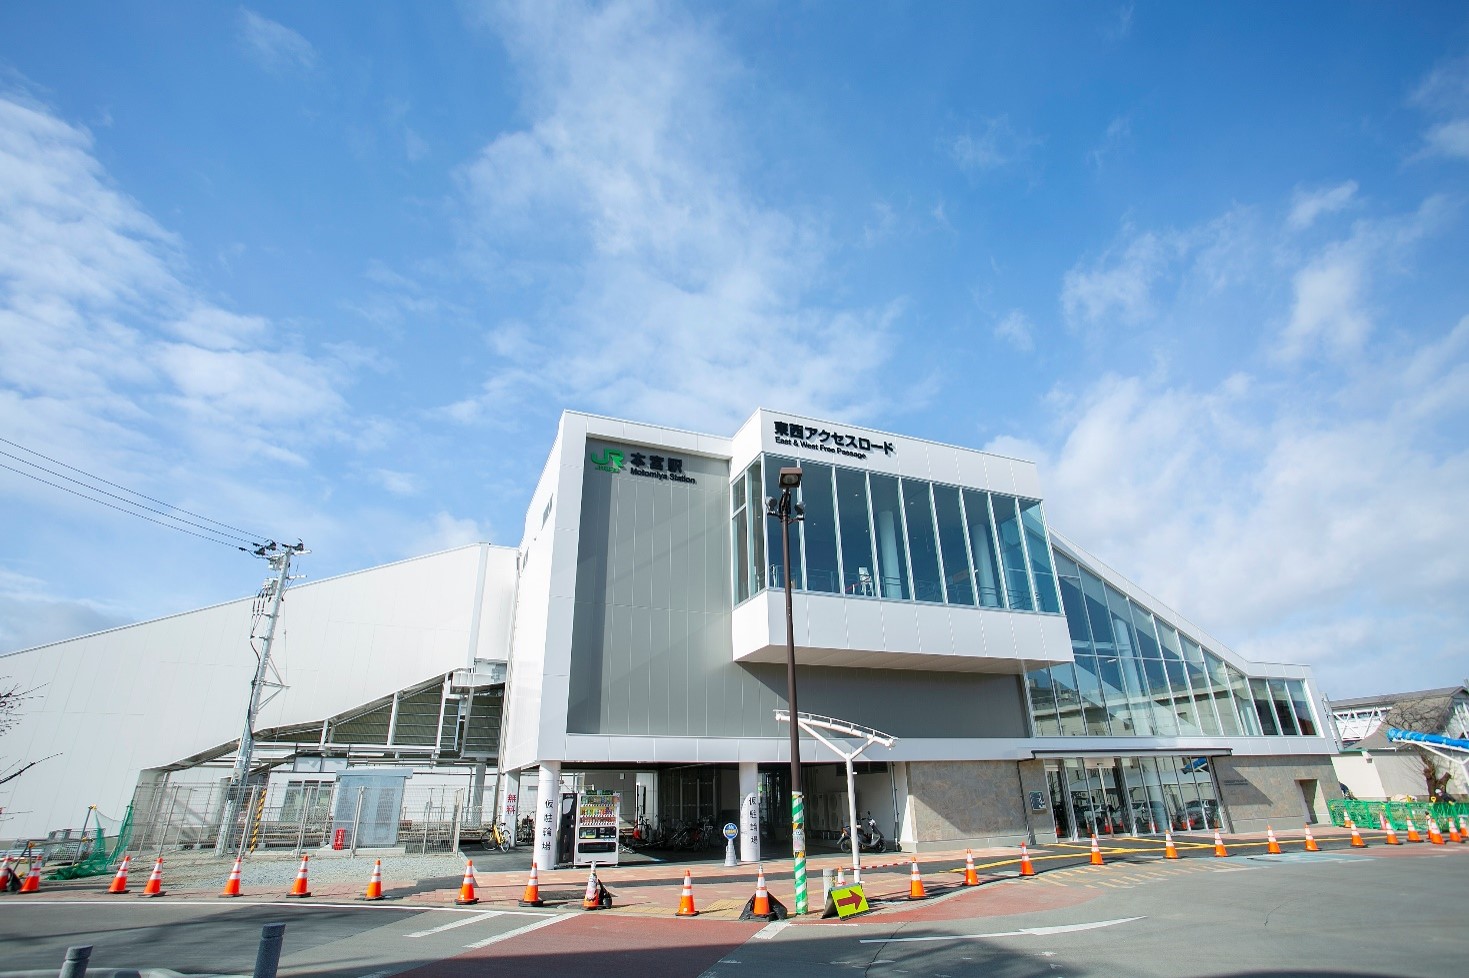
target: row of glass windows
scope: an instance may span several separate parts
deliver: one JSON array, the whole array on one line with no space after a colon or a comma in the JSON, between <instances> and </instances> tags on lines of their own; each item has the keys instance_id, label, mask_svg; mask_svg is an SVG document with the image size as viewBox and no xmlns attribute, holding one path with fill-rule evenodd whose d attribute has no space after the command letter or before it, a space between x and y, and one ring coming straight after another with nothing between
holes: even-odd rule
<instances>
[{"instance_id":1,"label":"row of glass windows","mask_svg":"<svg viewBox=\"0 0 1469 978\"><path fill-rule=\"evenodd\" d=\"M1061 610L1040 501L809 462L802 462L803 478L797 499L804 507L804 520L791 528L792 588L825 593L1053 613ZM734 601L738 604L767 587L785 587L780 521L765 517L764 499L779 496L778 469L798 464L790 458L763 455L733 482L731 494Z\"/></svg>"},{"instance_id":2,"label":"row of glass windows","mask_svg":"<svg viewBox=\"0 0 1469 978\"><path fill-rule=\"evenodd\" d=\"M1207 757L1162 756L1154 758L1062 758L1045 762L1057 833L1072 838L1085 838L1090 835L1126 834L1135 835L1158 834L1170 828L1174 831L1222 829L1221 814Z\"/></svg>"},{"instance_id":3,"label":"row of glass windows","mask_svg":"<svg viewBox=\"0 0 1469 978\"><path fill-rule=\"evenodd\" d=\"M1297 679L1248 677L1061 553L1054 555L1075 662L1032 671L1027 676L1036 736L1215 736L1316 735L1317 726L1304 683Z\"/></svg>"}]
</instances>

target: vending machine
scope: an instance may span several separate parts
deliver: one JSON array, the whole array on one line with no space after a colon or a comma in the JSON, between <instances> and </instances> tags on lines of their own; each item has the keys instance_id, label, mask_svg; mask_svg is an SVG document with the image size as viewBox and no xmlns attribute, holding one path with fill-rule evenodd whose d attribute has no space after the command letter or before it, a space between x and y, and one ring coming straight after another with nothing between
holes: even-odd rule
<instances>
[{"instance_id":1,"label":"vending machine","mask_svg":"<svg viewBox=\"0 0 1469 978\"><path fill-rule=\"evenodd\" d=\"M611 791L583 791L577 797L575 831L574 866L589 865L594 862L600 866L618 865L619 835L620 793Z\"/></svg>"}]
</instances>

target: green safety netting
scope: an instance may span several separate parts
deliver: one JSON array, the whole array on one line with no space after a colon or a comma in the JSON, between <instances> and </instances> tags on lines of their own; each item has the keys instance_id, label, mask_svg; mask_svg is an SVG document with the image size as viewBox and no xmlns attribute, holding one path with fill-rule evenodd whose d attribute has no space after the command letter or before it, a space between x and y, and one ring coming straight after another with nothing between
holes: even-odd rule
<instances>
[{"instance_id":1,"label":"green safety netting","mask_svg":"<svg viewBox=\"0 0 1469 978\"><path fill-rule=\"evenodd\" d=\"M59 868L46 878L51 881L68 880L105 875L109 874L127 846L130 839L132 828L132 807L129 805L121 821L108 818L94 808L90 812L92 823L91 827L84 826L78 854L81 858L70 865Z\"/></svg>"},{"instance_id":2,"label":"green safety netting","mask_svg":"<svg viewBox=\"0 0 1469 978\"><path fill-rule=\"evenodd\" d=\"M1441 825L1447 817L1469 817L1469 803L1430 803L1426 801L1370 801L1334 799L1327 803L1333 825L1345 827L1347 818L1361 828L1378 828L1384 815L1395 830L1405 830L1410 817L1420 830L1426 827L1426 820L1430 816Z\"/></svg>"}]
</instances>

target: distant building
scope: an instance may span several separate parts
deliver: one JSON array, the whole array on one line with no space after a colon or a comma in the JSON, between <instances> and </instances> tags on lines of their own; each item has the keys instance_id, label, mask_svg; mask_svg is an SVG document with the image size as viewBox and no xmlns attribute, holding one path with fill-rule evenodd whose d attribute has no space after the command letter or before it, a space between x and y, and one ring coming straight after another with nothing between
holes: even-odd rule
<instances>
[{"instance_id":1,"label":"distant building","mask_svg":"<svg viewBox=\"0 0 1469 978\"><path fill-rule=\"evenodd\" d=\"M1460 767L1411 746L1387 740L1386 730L1396 728L1469 740L1469 687L1459 686L1330 701L1331 713L1344 749L1334 762L1342 784L1358 799L1375 800L1407 795L1424 799L1429 792L1424 766L1429 763L1439 775L1451 774L1446 790L1457 799L1469 798L1469 786Z\"/></svg>"}]
</instances>

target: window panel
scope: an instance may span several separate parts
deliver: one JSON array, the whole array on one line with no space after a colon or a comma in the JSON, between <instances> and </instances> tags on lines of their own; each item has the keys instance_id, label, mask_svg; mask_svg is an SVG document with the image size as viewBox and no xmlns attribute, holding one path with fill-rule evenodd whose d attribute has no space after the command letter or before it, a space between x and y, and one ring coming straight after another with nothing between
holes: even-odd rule
<instances>
[{"instance_id":1,"label":"window panel","mask_svg":"<svg viewBox=\"0 0 1469 978\"><path fill-rule=\"evenodd\" d=\"M1061 591L1068 627L1073 643L1080 643L1084 649L1091 645L1091 636L1084 599L1079 582L1073 579L1063 577L1061 581Z\"/></svg>"},{"instance_id":2,"label":"window panel","mask_svg":"<svg viewBox=\"0 0 1469 978\"><path fill-rule=\"evenodd\" d=\"M747 509L751 523L750 590L752 594L757 593L765 587L767 568L765 557L765 527L761 525L766 522L762 497L761 461L757 459L746 472L748 505Z\"/></svg>"},{"instance_id":3,"label":"window panel","mask_svg":"<svg viewBox=\"0 0 1469 978\"><path fill-rule=\"evenodd\" d=\"M830 466L812 463L803 463L803 479L800 493L805 512L802 529L805 551L805 582L808 590L826 593L837 593L842 589L838 558L836 513L834 506L833 472Z\"/></svg>"},{"instance_id":4,"label":"window panel","mask_svg":"<svg viewBox=\"0 0 1469 978\"><path fill-rule=\"evenodd\" d=\"M1021 521L1026 540L1026 549L1035 586L1038 607L1041 611L1054 613L1060 610L1056 592L1056 584L1050 557L1050 548L1039 501L1023 500L1021 504Z\"/></svg>"},{"instance_id":5,"label":"window panel","mask_svg":"<svg viewBox=\"0 0 1469 978\"><path fill-rule=\"evenodd\" d=\"M1083 715L1087 734L1094 736L1109 736L1108 714L1101 690L1099 675L1100 670L1095 657L1090 655L1077 655L1075 662L1078 691L1082 700Z\"/></svg>"},{"instance_id":6,"label":"window panel","mask_svg":"<svg viewBox=\"0 0 1469 978\"><path fill-rule=\"evenodd\" d=\"M1203 730L1190 694L1184 663L1180 659L1164 661L1173 698L1173 712L1179 727L1180 736L1202 736Z\"/></svg>"},{"instance_id":7,"label":"window panel","mask_svg":"<svg viewBox=\"0 0 1469 978\"><path fill-rule=\"evenodd\" d=\"M1269 679L1268 684L1277 719L1282 734L1294 736L1298 735L1293 708L1283 679Z\"/></svg>"},{"instance_id":8,"label":"window panel","mask_svg":"<svg viewBox=\"0 0 1469 978\"><path fill-rule=\"evenodd\" d=\"M1086 734L1085 722L1073 664L1063 664L1051 667L1058 718L1062 736L1077 736Z\"/></svg>"},{"instance_id":9,"label":"window panel","mask_svg":"<svg viewBox=\"0 0 1469 978\"><path fill-rule=\"evenodd\" d=\"M947 600L949 603L973 606L976 602L958 488L934 484L932 488Z\"/></svg>"},{"instance_id":10,"label":"window panel","mask_svg":"<svg viewBox=\"0 0 1469 978\"><path fill-rule=\"evenodd\" d=\"M1226 664L1225 668L1229 678L1229 684L1234 697L1236 713L1244 736L1262 736L1263 732L1246 677L1235 668Z\"/></svg>"},{"instance_id":11,"label":"window panel","mask_svg":"<svg viewBox=\"0 0 1469 978\"><path fill-rule=\"evenodd\" d=\"M1012 610L1035 610L1029 579L1026 568L1016 497L999 494L991 494L997 536L999 541L1008 606Z\"/></svg>"},{"instance_id":12,"label":"window panel","mask_svg":"<svg viewBox=\"0 0 1469 978\"><path fill-rule=\"evenodd\" d=\"M766 525L767 585L772 588L781 588L785 586L786 575L783 563L782 523L766 514L764 521ZM764 475L764 499L779 499L781 492L779 485L779 470L784 467L794 467L798 464L793 459L776 456L765 456ZM792 588L803 589L801 543L801 527L798 523L791 526L790 539ZM803 485L805 481L805 472L803 467ZM799 489L795 501L800 499Z\"/></svg>"},{"instance_id":13,"label":"window panel","mask_svg":"<svg viewBox=\"0 0 1469 978\"><path fill-rule=\"evenodd\" d=\"M876 567L869 521L867 485L864 473L836 467L835 476L838 503L843 591L848 595L873 597L877 596Z\"/></svg>"},{"instance_id":14,"label":"window panel","mask_svg":"<svg viewBox=\"0 0 1469 978\"><path fill-rule=\"evenodd\" d=\"M1147 658L1163 658L1163 654L1155 635L1152 616L1149 612L1127 600L1115 589L1108 587L1107 594L1109 607L1115 615L1124 615L1130 611L1131 619L1134 626L1140 654Z\"/></svg>"},{"instance_id":15,"label":"window panel","mask_svg":"<svg viewBox=\"0 0 1469 978\"><path fill-rule=\"evenodd\" d=\"M1049 669L1039 669L1028 672L1027 679L1031 703L1034 734L1038 736L1058 736L1060 732L1056 714L1056 699L1054 687Z\"/></svg>"},{"instance_id":16,"label":"window panel","mask_svg":"<svg viewBox=\"0 0 1469 978\"><path fill-rule=\"evenodd\" d=\"M732 518L732 550L734 593L734 602L737 604L749 598L751 593L749 568L750 564L748 514L746 507L740 507ZM743 485L743 477L737 483Z\"/></svg>"},{"instance_id":17,"label":"window panel","mask_svg":"<svg viewBox=\"0 0 1469 978\"><path fill-rule=\"evenodd\" d=\"M1273 705L1270 698L1268 687L1263 679L1249 678L1249 687L1252 703L1261 728L1266 736L1275 736L1281 734L1275 717Z\"/></svg>"},{"instance_id":18,"label":"window panel","mask_svg":"<svg viewBox=\"0 0 1469 978\"><path fill-rule=\"evenodd\" d=\"M1081 573L1078 565L1063 553L1057 551L1053 551L1056 563L1058 574L1063 577L1079 578Z\"/></svg>"},{"instance_id":19,"label":"window panel","mask_svg":"<svg viewBox=\"0 0 1469 978\"><path fill-rule=\"evenodd\" d=\"M965 514L975 571L979 603L985 607L999 608L1005 606L999 577L997 552L989 508L988 493L965 489L962 495Z\"/></svg>"},{"instance_id":20,"label":"window panel","mask_svg":"<svg viewBox=\"0 0 1469 978\"><path fill-rule=\"evenodd\" d=\"M1150 699L1153 721L1159 734L1165 736L1178 736L1178 720L1174 710L1169 689L1169 682L1165 665L1161 659L1142 658L1143 673L1150 689Z\"/></svg>"},{"instance_id":21,"label":"window panel","mask_svg":"<svg viewBox=\"0 0 1469 978\"><path fill-rule=\"evenodd\" d=\"M1306 736L1315 736L1317 731L1310 700L1307 694L1304 682L1300 680L1287 680L1287 686L1300 733Z\"/></svg>"},{"instance_id":22,"label":"window panel","mask_svg":"<svg viewBox=\"0 0 1469 978\"><path fill-rule=\"evenodd\" d=\"M919 601L942 602L944 598L941 567L930 499L928 483L904 478L901 483L904 514L908 537L908 551L911 565L914 598Z\"/></svg>"},{"instance_id":23,"label":"window panel","mask_svg":"<svg viewBox=\"0 0 1469 978\"><path fill-rule=\"evenodd\" d=\"M1099 652L1117 650L1117 645L1114 639L1112 625L1107 607L1104 588L1100 580L1089 572L1081 571L1081 584L1085 599L1087 617L1089 622L1093 640ZM1130 635L1128 636L1126 648L1131 649Z\"/></svg>"},{"instance_id":24,"label":"window panel","mask_svg":"<svg viewBox=\"0 0 1469 978\"><path fill-rule=\"evenodd\" d=\"M900 600L910 598L907 553L897 479L892 476L869 474L878 571L878 593L880 597Z\"/></svg>"}]
</instances>

